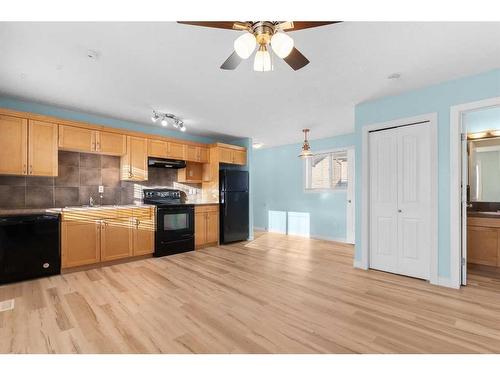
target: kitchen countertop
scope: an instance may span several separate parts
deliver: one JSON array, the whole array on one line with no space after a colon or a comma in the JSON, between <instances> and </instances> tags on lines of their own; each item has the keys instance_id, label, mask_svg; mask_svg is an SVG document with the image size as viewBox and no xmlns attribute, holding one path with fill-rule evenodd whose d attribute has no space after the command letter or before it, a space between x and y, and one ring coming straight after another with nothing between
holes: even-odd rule
<instances>
[{"instance_id":1,"label":"kitchen countertop","mask_svg":"<svg viewBox=\"0 0 500 375\"><path fill-rule=\"evenodd\" d=\"M467 211L467 216L470 217L474 217L493 218L500 218L500 212L494 211Z\"/></svg>"},{"instance_id":2,"label":"kitchen countertop","mask_svg":"<svg viewBox=\"0 0 500 375\"><path fill-rule=\"evenodd\" d=\"M58 214L64 212L79 210L116 209L122 209L140 207L155 207L154 205L142 204L132 204L128 205L115 205L87 206L75 206L59 208L42 208L20 209L0 209L0 216L30 215L39 214Z\"/></svg>"},{"instance_id":3,"label":"kitchen countertop","mask_svg":"<svg viewBox=\"0 0 500 375\"><path fill-rule=\"evenodd\" d=\"M57 213L55 212L47 212L48 209L44 208L33 208L29 209L0 209L0 216L8 216L29 215L33 215L51 213Z\"/></svg>"}]
</instances>

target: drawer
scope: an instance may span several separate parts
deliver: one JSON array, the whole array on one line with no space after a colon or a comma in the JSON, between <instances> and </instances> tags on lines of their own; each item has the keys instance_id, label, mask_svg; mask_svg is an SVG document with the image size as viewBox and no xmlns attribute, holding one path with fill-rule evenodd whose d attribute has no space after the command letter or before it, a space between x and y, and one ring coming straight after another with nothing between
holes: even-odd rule
<instances>
[{"instance_id":1,"label":"drawer","mask_svg":"<svg viewBox=\"0 0 500 375\"><path fill-rule=\"evenodd\" d=\"M219 210L219 205L217 204L213 204L215 205L196 205L195 208L195 213L212 212L218 212Z\"/></svg>"}]
</instances>

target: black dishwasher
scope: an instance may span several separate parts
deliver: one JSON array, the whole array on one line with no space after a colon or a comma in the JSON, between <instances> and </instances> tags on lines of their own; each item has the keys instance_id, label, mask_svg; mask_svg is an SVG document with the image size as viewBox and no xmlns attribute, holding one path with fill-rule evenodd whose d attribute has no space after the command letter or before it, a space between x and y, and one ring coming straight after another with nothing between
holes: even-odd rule
<instances>
[{"instance_id":1,"label":"black dishwasher","mask_svg":"<svg viewBox=\"0 0 500 375\"><path fill-rule=\"evenodd\" d=\"M0 283L5 283L25 280L45 276L60 274L60 268L59 215L36 214L32 215L0 216Z\"/></svg>"}]
</instances>

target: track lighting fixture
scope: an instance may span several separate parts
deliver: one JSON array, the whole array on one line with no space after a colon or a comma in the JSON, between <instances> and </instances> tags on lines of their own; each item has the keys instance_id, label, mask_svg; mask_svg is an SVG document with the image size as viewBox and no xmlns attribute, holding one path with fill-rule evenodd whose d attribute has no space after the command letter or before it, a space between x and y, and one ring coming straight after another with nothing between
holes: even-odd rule
<instances>
[{"instance_id":1,"label":"track lighting fixture","mask_svg":"<svg viewBox=\"0 0 500 375\"><path fill-rule=\"evenodd\" d=\"M168 120L171 119L174 127L179 129L181 131L185 132L186 128L183 122L183 121L173 114L169 113L161 113L154 110L151 119L153 123L156 123L159 119L161 124L161 125L165 127L168 126Z\"/></svg>"}]
</instances>

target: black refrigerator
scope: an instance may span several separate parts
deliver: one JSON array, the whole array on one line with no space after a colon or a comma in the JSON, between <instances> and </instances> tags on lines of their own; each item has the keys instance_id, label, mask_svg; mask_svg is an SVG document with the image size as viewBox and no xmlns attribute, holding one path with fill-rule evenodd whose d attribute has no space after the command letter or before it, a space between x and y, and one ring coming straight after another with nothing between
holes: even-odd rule
<instances>
[{"instance_id":1,"label":"black refrigerator","mask_svg":"<svg viewBox=\"0 0 500 375\"><path fill-rule=\"evenodd\" d=\"M219 188L220 198L220 242L223 244L239 241L244 241L248 239L249 235L249 176L247 171L231 170L224 169L219 172L220 180Z\"/></svg>"}]
</instances>

